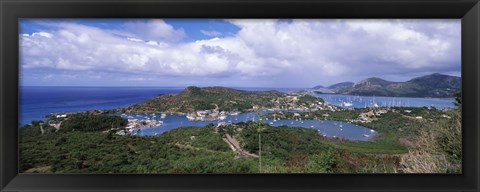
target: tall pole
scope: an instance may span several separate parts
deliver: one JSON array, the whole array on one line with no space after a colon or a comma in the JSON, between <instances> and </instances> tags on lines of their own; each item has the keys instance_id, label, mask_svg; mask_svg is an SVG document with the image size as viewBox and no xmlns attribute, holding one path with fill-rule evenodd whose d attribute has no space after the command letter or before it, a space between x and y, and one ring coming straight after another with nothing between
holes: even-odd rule
<instances>
[{"instance_id":1,"label":"tall pole","mask_svg":"<svg viewBox=\"0 0 480 192\"><path fill-rule=\"evenodd\" d=\"M261 173L262 168L261 155L261 135L259 132L259 164L260 168L259 170Z\"/></svg>"}]
</instances>

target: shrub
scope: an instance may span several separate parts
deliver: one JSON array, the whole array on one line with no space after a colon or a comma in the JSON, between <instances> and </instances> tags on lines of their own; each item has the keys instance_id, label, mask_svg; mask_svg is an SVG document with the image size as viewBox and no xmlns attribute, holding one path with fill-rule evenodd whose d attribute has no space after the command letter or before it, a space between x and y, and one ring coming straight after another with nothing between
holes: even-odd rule
<instances>
[{"instance_id":1,"label":"shrub","mask_svg":"<svg viewBox=\"0 0 480 192\"><path fill-rule=\"evenodd\" d=\"M81 114L73 115L66 120L61 123L61 130L65 131L69 131L73 130L78 131L102 131L107 130L111 128L117 128L126 126L128 122L127 120L120 117L115 116L99 115Z\"/></svg>"}]
</instances>

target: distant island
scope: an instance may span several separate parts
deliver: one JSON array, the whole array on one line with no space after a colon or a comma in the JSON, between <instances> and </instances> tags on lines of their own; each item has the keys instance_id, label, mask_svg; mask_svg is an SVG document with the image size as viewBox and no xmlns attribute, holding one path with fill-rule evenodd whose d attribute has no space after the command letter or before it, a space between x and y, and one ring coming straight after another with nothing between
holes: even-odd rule
<instances>
[{"instance_id":1,"label":"distant island","mask_svg":"<svg viewBox=\"0 0 480 192\"><path fill-rule=\"evenodd\" d=\"M419 77L403 82L393 82L375 77L365 79L356 83L348 82L339 83L328 87L318 86L313 87L311 90L317 93L344 94L366 96L377 96L400 97L421 97L444 98L450 98L455 96L453 95L461 89L461 77L452 76L436 73L433 74Z\"/></svg>"}]
</instances>

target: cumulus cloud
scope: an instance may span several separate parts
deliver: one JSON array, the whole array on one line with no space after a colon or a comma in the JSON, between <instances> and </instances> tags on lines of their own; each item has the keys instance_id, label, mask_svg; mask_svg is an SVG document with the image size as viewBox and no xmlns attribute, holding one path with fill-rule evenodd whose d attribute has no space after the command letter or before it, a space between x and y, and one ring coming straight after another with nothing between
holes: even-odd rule
<instances>
[{"instance_id":1,"label":"cumulus cloud","mask_svg":"<svg viewBox=\"0 0 480 192\"><path fill-rule=\"evenodd\" d=\"M153 19L149 20L130 21L125 24L124 32L128 32L125 34L132 34L139 38L146 40L153 41L160 41L175 42L179 41L185 37L185 33L183 29L174 29L174 27L166 23L161 19Z\"/></svg>"},{"instance_id":2,"label":"cumulus cloud","mask_svg":"<svg viewBox=\"0 0 480 192\"><path fill-rule=\"evenodd\" d=\"M72 23L58 23L56 29L20 35L21 66L26 69L47 68L75 71L95 71L177 77L182 76L236 78L257 78L284 79L293 86L338 82L347 77L351 79L382 75L397 76L405 73L418 74L436 72L460 71L460 22L456 20L293 20L289 21L271 20L228 20L241 29L235 35L227 37L217 37L185 43L179 41L186 36L183 29L176 29L162 20L147 20L149 21L127 22L124 31L116 31ZM207 36L220 36L220 32L200 30Z\"/></svg>"}]
</instances>

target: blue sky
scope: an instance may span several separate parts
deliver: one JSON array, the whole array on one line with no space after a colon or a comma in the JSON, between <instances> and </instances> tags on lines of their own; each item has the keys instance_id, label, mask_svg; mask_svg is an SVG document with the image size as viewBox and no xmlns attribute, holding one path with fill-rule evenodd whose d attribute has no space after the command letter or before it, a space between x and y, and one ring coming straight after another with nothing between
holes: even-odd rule
<instances>
[{"instance_id":1,"label":"blue sky","mask_svg":"<svg viewBox=\"0 0 480 192\"><path fill-rule=\"evenodd\" d=\"M20 24L20 63L21 67L20 82L23 86L191 86L268 87L285 87L302 88L348 81L356 82L369 77L379 77L393 81L404 81L414 77L434 73L441 73L459 76L461 71L460 42L460 20L262 20L173 19L21 19Z\"/></svg>"}]
</instances>

